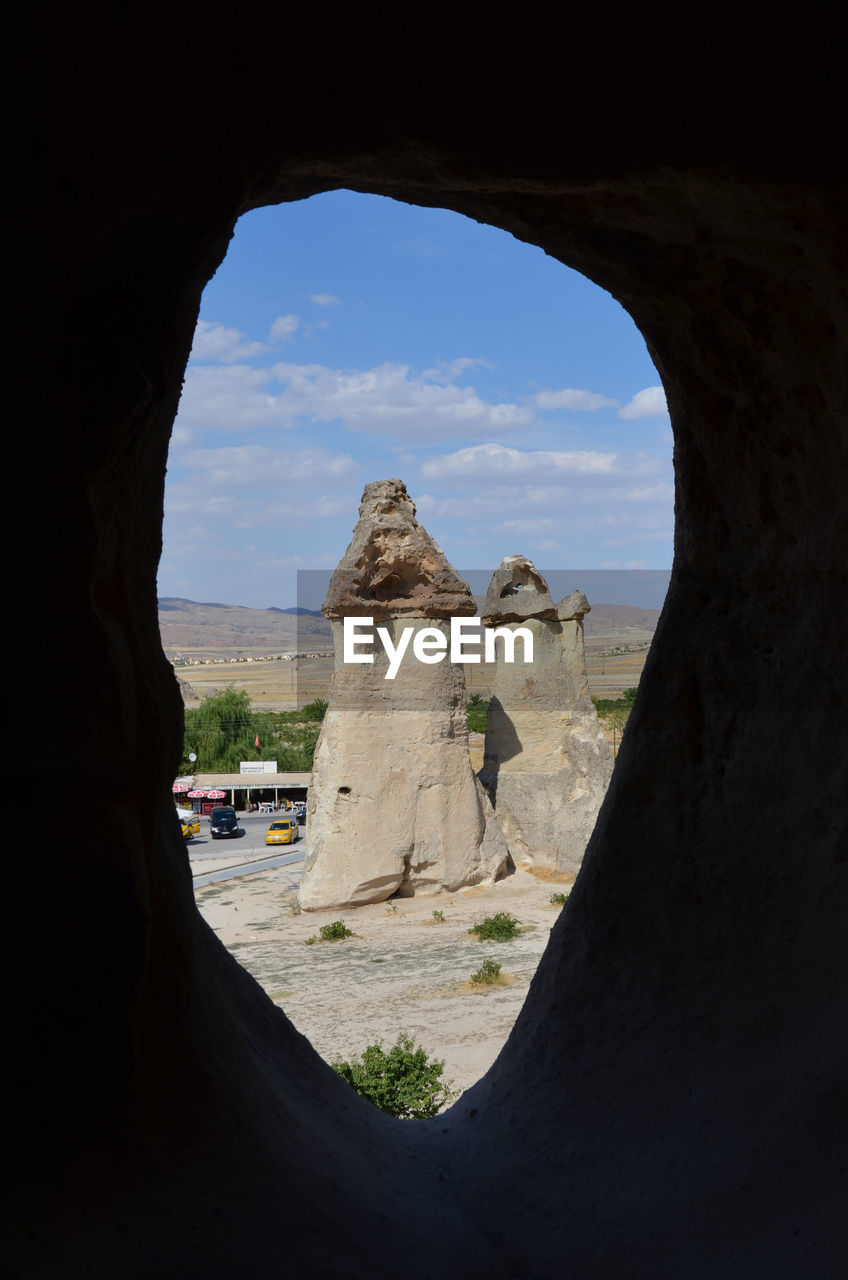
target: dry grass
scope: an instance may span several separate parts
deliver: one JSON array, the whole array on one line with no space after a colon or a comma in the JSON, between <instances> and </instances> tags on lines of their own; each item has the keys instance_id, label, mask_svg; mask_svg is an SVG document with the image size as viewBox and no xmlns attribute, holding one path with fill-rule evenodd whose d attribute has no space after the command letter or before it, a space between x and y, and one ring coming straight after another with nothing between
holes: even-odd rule
<instances>
[{"instance_id":1,"label":"dry grass","mask_svg":"<svg viewBox=\"0 0 848 1280\"><path fill-rule=\"evenodd\" d=\"M539 881L546 883L572 885L576 882L577 877L577 873L572 871L566 872L558 872L548 868L539 866L527 866L522 868Z\"/></svg>"}]
</instances>

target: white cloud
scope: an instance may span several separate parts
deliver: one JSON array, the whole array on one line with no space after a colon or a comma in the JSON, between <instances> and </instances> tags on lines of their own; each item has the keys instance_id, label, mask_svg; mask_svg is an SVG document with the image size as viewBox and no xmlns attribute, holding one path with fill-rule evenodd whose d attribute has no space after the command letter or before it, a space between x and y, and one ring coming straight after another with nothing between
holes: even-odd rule
<instances>
[{"instance_id":1,"label":"white cloud","mask_svg":"<svg viewBox=\"0 0 848 1280\"><path fill-rule=\"evenodd\" d=\"M180 465L194 473L193 478L202 484L203 492L215 498L217 489L230 494L234 488L249 488L254 492L284 493L286 484L303 481L317 494L329 488L347 487L351 480L356 480L364 468L349 455L319 448L306 448L294 451L257 445L237 445L220 448L191 449L180 456Z\"/></svg>"},{"instance_id":2,"label":"white cloud","mask_svg":"<svg viewBox=\"0 0 848 1280\"><path fill-rule=\"evenodd\" d=\"M562 389L557 391L547 390L540 391L532 398L539 409L546 410L565 409L569 410L592 411L602 408L617 407L618 401L602 394L580 389Z\"/></svg>"},{"instance_id":3,"label":"white cloud","mask_svg":"<svg viewBox=\"0 0 848 1280\"><path fill-rule=\"evenodd\" d=\"M506 532L521 534L536 534L556 527L557 522L551 518L531 518L521 519L509 519L502 522L500 527Z\"/></svg>"},{"instance_id":4,"label":"white cloud","mask_svg":"<svg viewBox=\"0 0 848 1280\"><path fill-rule=\"evenodd\" d=\"M295 314L291 313L284 316L277 317L270 327L269 334L269 339L274 342L282 342L290 340L298 328L300 323L300 318Z\"/></svg>"},{"instance_id":5,"label":"white cloud","mask_svg":"<svg viewBox=\"0 0 848 1280\"><path fill-rule=\"evenodd\" d=\"M444 384L454 382L465 370L478 366L491 370L493 366L483 358L460 357L449 362L437 361L436 367L423 371L421 375L423 380Z\"/></svg>"},{"instance_id":6,"label":"white cloud","mask_svg":"<svg viewBox=\"0 0 848 1280\"><path fill-rule=\"evenodd\" d=\"M657 514L662 516L662 526L667 528L673 496L672 485L659 483L649 492L632 488L622 476L596 477L594 484L586 484L581 477L550 478L549 484L523 482L521 476L506 484L494 484L453 494L414 494L415 505L432 520L459 520L465 529L474 521L486 522L493 528L503 530L503 515L508 511L513 519L535 521L550 518L557 527L566 529L589 528L612 532L636 519L646 528Z\"/></svg>"},{"instance_id":7,"label":"white cloud","mask_svg":"<svg viewBox=\"0 0 848 1280\"><path fill-rule=\"evenodd\" d=\"M292 428L300 419L302 423L339 421L350 431L393 436L415 443L467 435L500 433L531 424L534 411L514 403L484 401L471 386L439 385L427 381L408 366L388 363L366 370L338 370L315 364L302 365L283 362L259 369L244 365L189 369L177 420L181 428L204 428L221 431L242 431L261 427Z\"/></svg>"},{"instance_id":8,"label":"white cloud","mask_svg":"<svg viewBox=\"0 0 848 1280\"><path fill-rule=\"evenodd\" d=\"M235 328L205 321L199 321L195 331L190 359L215 360L224 363L247 359L266 352L270 349L266 344L259 342L244 342L245 334Z\"/></svg>"},{"instance_id":9,"label":"white cloud","mask_svg":"<svg viewBox=\"0 0 848 1280\"><path fill-rule=\"evenodd\" d=\"M548 539L533 544L535 551L564 553L570 549L564 544L555 540Z\"/></svg>"},{"instance_id":10,"label":"white cloud","mask_svg":"<svg viewBox=\"0 0 848 1280\"><path fill-rule=\"evenodd\" d=\"M323 307L335 307L341 305L341 299L335 295L328 293L318 293L309 295L309 300L316 305Z\"/></svg>"},{"instance_id":11,"label":"white cloud","mask_svg":"<svg viewBox=\"0 0 848 1280\"><path fill-rule=\"evenodd\" d=\"M221 448L185 449L179 459L179 479L170 479L164 495L170 557L196 559L204 542L211 544L222 538L235 540L245 554L244 544L235 537L253 529L263 531L260 541L265 547L274 530L285 531L284 544L303 543L303 552L311 558L318 554L315 537L327 532L331 522L341 517L346 525L353 523L363 483L362 466L349 455L321 448L279 449L257 445L234 445ZM304 494L308 494L308 508L311 525L304 531Z\"/></svg>"},{"instance_id":12,"label":"white cloud","mask_svg":"<svg viewBox=\"0 0 848 1280\"><path fill-rule=\"evenodd\" d=\"M225 367L209 366L189 368L182 394L176 425L181 428L211 429L217 431L241 431L265 427L289 428L295 425L292 411L281 397L272 395L267 389L274 376L268 368L257 369L242 364Z\"/></svg>"},{"instance_id":13,"label":"white cloud","mask_svg":"<svg viewBox=\"0 0 848 1280\"><path fill-rule=\"evenodd\" d=\"M593 451L522 451L493 443L485 443L429 460L421 465L420 474L424 480L462 478L478 484L488 479L501 479L509 477L526 481L535 477L547 481L568 477L599 475L610 476L621 470L618 454Z\"/></svg>"},{"instance_id":14,"label":"white cloud","mask_svg":"<svg viewBox=\"0 0 848 1280\"><path fill-rule=\"evenodd\" d=\"M644 389L635 394L628 404L619 410L619 417L630 420L648 417L668 417L668 410L664 392L662 386L653 386Z\"/></svg>"},{"instance_id":15,"label":"white cloud","mask_svg":"<svg viewBox=\"0 0 848 1280\"><path fill-rule=\"evenodd\" d=\"M418 471L423 494L412 493L427 526L453 527L453 542L457 545L472 532L480 544L500 549L499 554L515 551L517 542L534 551L574 555L587 538L603 540L605 546L633 544L634 540L670 541L672 534L673 488L668 461L636 453L577 451L524 451L489 442L425 461Z\"/></svg>"}]
</instances>

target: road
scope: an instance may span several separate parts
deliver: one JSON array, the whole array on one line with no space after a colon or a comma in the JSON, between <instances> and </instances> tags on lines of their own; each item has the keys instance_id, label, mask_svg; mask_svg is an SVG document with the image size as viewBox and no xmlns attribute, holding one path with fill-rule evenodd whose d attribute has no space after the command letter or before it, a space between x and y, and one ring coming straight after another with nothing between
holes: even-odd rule
<instances>
[{"instance_id":1,"label":"road","mask_svg":"<svg viewBox=\"0 0 848 1280\"><path fill-rule=\"evenodd\" d=\"M264 838L270 824L278 815L239 814L239 837L212 840L207 817L201 819L201 834L187 844L194 887L283 865L301 863L305 855L305 827L300 826L300 839L293 845L265 846Z\"/></svg>"}]
</instances>

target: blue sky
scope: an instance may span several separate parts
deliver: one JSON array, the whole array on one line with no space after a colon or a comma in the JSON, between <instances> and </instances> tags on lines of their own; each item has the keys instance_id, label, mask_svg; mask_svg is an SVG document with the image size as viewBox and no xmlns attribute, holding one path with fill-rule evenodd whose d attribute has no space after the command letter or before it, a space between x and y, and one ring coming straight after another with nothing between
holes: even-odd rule
<instances>
[{"instance_id":1,"label":"blue sky","mask_svg":"<svg viewBox=\"0 0 848 1280\"><path fill-rule=\"evenodd\" d=\"M206 289L169 454L160 595L262 607L296 603L296 570L333 568L349 541L364 483L395 475L405 480L420 519L456 567L494 568L505 554L525 553L541 567L661 569L671 565L673 526L671 432L659 379L633 321L610 296L539 249L451 212L408 206L385 198L340 191L254 212L240 219L225 261Z\"/></svg>"}]
</instances>

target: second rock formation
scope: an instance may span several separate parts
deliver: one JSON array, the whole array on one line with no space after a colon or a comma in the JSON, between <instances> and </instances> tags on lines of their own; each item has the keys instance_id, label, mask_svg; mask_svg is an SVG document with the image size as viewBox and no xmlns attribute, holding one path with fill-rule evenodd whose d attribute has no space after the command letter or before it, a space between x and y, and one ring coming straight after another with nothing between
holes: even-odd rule
<instances>
[{"instance_id":1,"label":"second rock formation","mask_svg":"<svg viewBox=\"0 0 848 1280\"><path fill-rule=\"evenodd\" d=\"M527 628L533 636L534 659L531 667L499 660L488 715L483 768L479 775L490 796L514 862L542 866L558 872L578 871L612 773L612 756L589 695L582 619L591 606L578 590L555 605L540 571L523 556L507 556L493 575L481 617L487 627Z\"/></svg>"}]
</instances>

